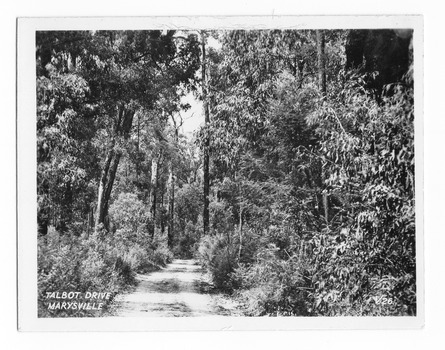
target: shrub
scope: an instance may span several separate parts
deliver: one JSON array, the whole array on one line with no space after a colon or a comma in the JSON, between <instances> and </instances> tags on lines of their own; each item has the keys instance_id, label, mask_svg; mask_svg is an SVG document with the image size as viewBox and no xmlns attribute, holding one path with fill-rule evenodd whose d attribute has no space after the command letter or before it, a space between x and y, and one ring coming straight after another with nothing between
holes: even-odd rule
<instances>
[{"instance_id":1,"label":"shrub","mask_svg":"<svg viewBox=\"0 0 445 350\"><path fill-rule=\"evenodd\" d=\"M269 246L258 251L256 263L249 265L241 265L234 272L232 278L240 289L236 294L245 302L247 314L252 316L275 315L273 316L282 315L286 316L290 315L305 316L309 314L308 307L308 300L307 296L310 288L310 282L307 269L303 260L296 255L291 256L286 260L280 258L278 254L279 250L275 245L271 244Z\"/></svg>"},{"instance_id":2,"label":"shrub","mask_svg":"<svg viewBox=\"0 0 445 350\"><path fill-rule=\"evenodd\" d=\"M126 228L130 230L135 233L140 232L146 224L148 219L148 212L143 202L139 200L136 194L128 193L121 193L118 197L113 203L110 207L109 212L111 218L116 225L117 229L122 228Z\"/></svg>"},{"instance_id":3,"label":"shrub","mask_svg":"<svg viewBox=\"0 0 445 350\"><path fill-rule=\"evenodd\" d=\"M158 266L163 267L164 267L173 260L173 253L166 247L161 247L163 246L156 248L151 254L151 261Z\"/></svg>"},{"instance_id":4,"label":"shrub","mask_svg":"<svg viewBox=\"0 0 445 350\"><path fill-rule=\"evenodd\" d=\"M198 250L198 255L199 259L203 265L210 273L214 284L216 288L226 291L230 291L233 289L233 285L231 275L237 265L237 252L234 246L230 242L227 236L220 234L203 237L200 242Z\"/></svg>"},{"instance_id":5,"label":"shrub","mask_svg":"<svg viewBox=\"0 0 445 350\"><path fill-rule=\"evenodd\" d=\"M156 270L159 268L153 264L150 259L149 251L139 246L132 246L129 250L125 256L124 260L130 267L134 271L141 273L145 273Z\"/></svg>"},{"instance_id":6,"label":"shrub","mask_svg":"<svg viewBox=\"0 0 445 350\"><path fill-rule=\"evenodd\" d=\"M130 264L125 261L120 257L118 257L115 262L114 269L120 277L121 278L123 279L124 283L128 284L132 284L134 281L134 274L133 269L132 269Z\"/></svg>"},{"instance_id":7,"label":"shrub","mask_svg":"<svg viewBox=\"0 0 445 350\"><path fill-rule=\"evenodd\" d=\"M118 255L116 250L110 238L104 238L102 233L88 237L84 236L65 235L61 236L53 230L45 237L38 238L38 317L76 317L101 315L104 311L80 310L50 310L45 296L47 292L79 292L83 294L88 291L112 293L112 298L106 302L105 312L116 294L135 282L132 269L122 256Z\"/></svg>"},{"instance_id":8,"label":"shrub","mask_svg":"<svg viewBox=\"0 0 445 350\"><path fill-rule=\"evenodd\" d=\"M149 219L147 209L143 202L139 200L135 194L127 193L121 193L114 203L110 206L110 214L113 220L116 224L116 231L113 238L116 254L122 256L122 261L127 264L132 271L141 273L145 273L158 270L173 260L173 255L167 247L167 238L163 233L156 229L153 236L149 233L149 224L152 224Z\"/></svg>"}]
</instances>

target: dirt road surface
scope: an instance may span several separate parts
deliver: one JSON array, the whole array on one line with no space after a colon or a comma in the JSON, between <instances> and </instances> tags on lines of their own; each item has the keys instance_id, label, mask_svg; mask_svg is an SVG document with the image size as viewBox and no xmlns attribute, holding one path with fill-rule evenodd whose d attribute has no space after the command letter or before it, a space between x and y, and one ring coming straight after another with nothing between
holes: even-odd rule
<instances>
[{"instance_id":1,"label":"dirt road surface","mask_svg":"<svg viewBox=\"0 0 445 350\"><path fill-rule=\"evenodd\" d=\"M220 294L212 294L208 293L208 284L200 266L196 264L194 260L181 260L177 259L162 270L146 274L141 274L137 275L138 284L135 290L129 293L121 295L116 298L116 316L152 317L159 316L179 317L184 316L233 316L240 315L239 306L236 302Z\"/></svg>"}]
</instances>

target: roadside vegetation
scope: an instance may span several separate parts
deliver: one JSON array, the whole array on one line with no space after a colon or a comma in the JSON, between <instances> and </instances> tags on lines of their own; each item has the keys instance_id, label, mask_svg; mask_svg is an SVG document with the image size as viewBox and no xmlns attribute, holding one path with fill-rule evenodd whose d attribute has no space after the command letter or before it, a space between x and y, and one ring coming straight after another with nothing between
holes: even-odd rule
<instances>
[{"instance_id":1,"label":"roadside vegetation","mask_svg":"<svg viewBox=\"0 0 445 350\"><path fill-rule=\"evenodd\" d=\"M195 32L143 31L38 32L36 50L37 91L38 270L39 316L99 316L95 311L48 310L48 291L111 292L113 297L135 283L135 273L147 273L166 266L173 258L196 259L209 272L214 288L242 302L247 316L388 316L416 314L416 287L414 113L411 30L284 30ZM192 107L183 100L191 95L203 108L203 124L192 136L183 134L184 112Z\"/></svg>"}]
</instances>

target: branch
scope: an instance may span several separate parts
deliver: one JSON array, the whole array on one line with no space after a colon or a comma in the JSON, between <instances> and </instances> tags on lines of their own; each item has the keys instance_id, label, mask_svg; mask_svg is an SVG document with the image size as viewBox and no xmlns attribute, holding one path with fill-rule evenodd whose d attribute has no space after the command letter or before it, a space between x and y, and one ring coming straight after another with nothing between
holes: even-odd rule
<instances>
[{"instance_id":1,"label":"branch","mask_svg":"<svg viewBox=\"0 0 445 350\"><path fill-rule=\"evenodd\" d=\"M343 132L346 134L347 134L347 133L342 124L333 108L330 108L330 111L334 116Z\"/></svg>"},{"instance_id":2,"label":"branch","mask_svg":"<svg viewBox=\"0 0 445 350\"><path fill-rule=\"evenodd\" d=\"M324 161L328 162L336 166L340 166L339 165L332 161L320 155L316 154L311 151L307 148L307 147L303 146L298 147L301 148L305 150L312 155L321 159Z\"/></svg>"}]
</instances>

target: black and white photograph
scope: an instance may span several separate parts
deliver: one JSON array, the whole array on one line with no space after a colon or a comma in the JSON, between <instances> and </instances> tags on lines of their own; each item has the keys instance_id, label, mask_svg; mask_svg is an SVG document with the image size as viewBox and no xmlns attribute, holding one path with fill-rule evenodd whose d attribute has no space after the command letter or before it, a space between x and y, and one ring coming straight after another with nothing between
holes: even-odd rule
<instances>
[{"instance_id":1,"label":"black and white photograph","mask_svg":"<svg viewBox=\"0 0 445 350\"><path fill-rule=\"evenodd\" d=\"M21 140L29 144L35 168L27 163L26 177L34 182L26 194L32 215L19 219L19 268L30 262L20 258L20 252L33 251L35 264L25 270L35 274L25 283L35 291L22 306L23 312L38 320L57 319L131 322L135 319L148 318L152 324L165 319L233 320L244 322L251 320L310 320L314 326L317 319L336 322L345 318L353 324L358 320L422 322L423 310L423 209L419 194L422 190L422 155L417 128L423 117L417 93L422 89L419 61L423 48L417 30L421 30L419 18L401 16L380 26L343 22L335 24L289 25L291 18L282 25L230 26L177 25L129 26L50 26L38 25L28 36L34 40L26 51L33 81L26 80L34 94L27 104L22 123L33 123L31 130L20 134L20 79L19 84L19 173L26 165L20 159ZM19 312L22 293L19 273Z\"/></svg>"}]
</instances>

